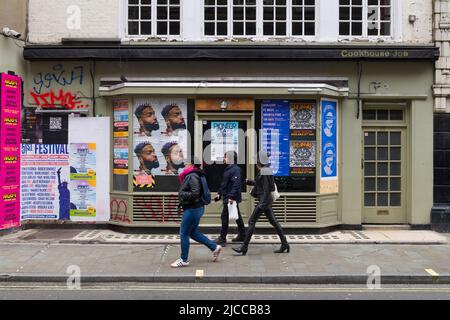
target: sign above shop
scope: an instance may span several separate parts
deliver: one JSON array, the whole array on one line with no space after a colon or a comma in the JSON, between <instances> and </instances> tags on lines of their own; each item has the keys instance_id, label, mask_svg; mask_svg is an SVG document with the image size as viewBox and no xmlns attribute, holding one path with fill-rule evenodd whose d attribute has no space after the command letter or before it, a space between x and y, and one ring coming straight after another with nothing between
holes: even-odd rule
<instances>
[{"instance_id":1,"label":"sign above shop","mask_svg":"<svg viewBox=\"0 0 450 320\"><path fill-rule=\"evenodd\" d=\"M223 112L230 111L253 111L255 108L255 103L253 99L233 99L228 98L224 99L197 99L195 105L196 111L225 111Z\"/></svg>"}]
</instances>

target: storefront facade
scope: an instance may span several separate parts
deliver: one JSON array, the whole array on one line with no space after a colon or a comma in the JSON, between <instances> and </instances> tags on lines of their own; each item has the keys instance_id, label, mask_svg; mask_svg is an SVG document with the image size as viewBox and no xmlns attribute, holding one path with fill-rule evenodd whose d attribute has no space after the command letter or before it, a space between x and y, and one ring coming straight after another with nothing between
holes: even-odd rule
<instances>
[{"instance_id":1,"label":"storefront facade","mask_svg":"<svg viewBox=\"0 0 450 320\"><path fill-rule=\"evenodd\" d=\"M181 219L177 199L178 173L180 169L170 165L172 152L188 156L192 151L210 165L204 167L213 192L217 190L224 167L221 157L227 149L238 148L244 178L254 178L256 169L253 160L257 150L263 149L274 155L279 154L278 160L273 160L278 188L282 196L274 205L275 212L282 226L296 228L323 228L341 225L359 226L363 224L407 224L418 226L429 224L432 204L432 147L433 105L431 93L433 78L432 65L437 52L433 47L420 46L412 48L345 48L318 52L314 59L299 55L297 59L288 59L293 53L285 49L265 53L267 57L249 58L258 51L244 53L247 57L229 61L231 49L239 55L242 47L224 48L222 56L206 61L178 56L166 61L156 53L146 61L126 60L126 75L119 64L99 59L95 63L95 81L97 94L96 113L111 117L111 191L110 196L111 224L136 227L153 226L177 226ZM201 225L220 226L220 204L212 203L207 209ZM39 60L40 49L30 47L28 53L37 69L51 68L52 62ZM249 196L250 188L245 188L241 208L245 221L249 216L255 201ZM58 61L70 66L86 63L68 61ZM227 132L228 141L218 136L217 132ZM182 54L174 48L173 55Z\"/></svg>"}]
</instances>

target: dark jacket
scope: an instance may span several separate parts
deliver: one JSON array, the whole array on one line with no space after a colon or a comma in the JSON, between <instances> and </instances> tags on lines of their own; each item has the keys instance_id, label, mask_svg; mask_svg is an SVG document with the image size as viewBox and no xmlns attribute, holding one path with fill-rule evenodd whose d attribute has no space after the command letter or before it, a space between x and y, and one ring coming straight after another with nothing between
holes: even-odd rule
<instances>
[{"instance_id":1,"label":"dark jacket","mask_svg":"<svg viewBox=\"0 0 450 320\"><path fill-rule=\"evenodd\" d=\"M218 195L220 195L224 203L227 203L229 199L231 199L239 203L242 201L241 190L242 186L241 169L237 164L231 164L226 167L221 185L218 191Z\"/></svg>"},{"instance_id":2,"label":"dark jacket","mask_svg":"<svg viewBox=\"0 0 450 320\"><path fill-rule=\"evenodd\" d=\"M184 179L180 186L178 196L179 194L179 201L180 205L184 210L189 209L195 209L204 206L202 199L201 201L202 189L202 185L200 179L201 176L204 176L204 172L200 169L196 169L189 173Z\"/></svg>"},{"instance_id":3,"label":"dark jacket","mask_svg":"<svg viewBox=\"0 0 450 320\"><path fill-rule=\"evenodd\" d=\"M258 207L264 209L270 206L273 202L271 192L275 191L275 183L273 174L271 169L267 167L263 167L256 177L254 181L248 179L247 184L254 186L250 194L255 198L259 200Z\"/></svg>"}]
</instances>

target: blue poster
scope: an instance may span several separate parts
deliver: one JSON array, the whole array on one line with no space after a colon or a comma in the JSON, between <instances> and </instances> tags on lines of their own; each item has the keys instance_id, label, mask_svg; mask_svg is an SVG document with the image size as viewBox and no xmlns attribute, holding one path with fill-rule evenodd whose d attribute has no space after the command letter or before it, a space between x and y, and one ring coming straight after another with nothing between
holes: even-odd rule
<instances>
[{"instance_id":1,"label":"blue poster","mask_svg":"<svg viewBox=\"0 0 450 320\"><path fill-rule=\"evenodd\" d=\"M271 100L269 101L263 101L261 105L262 119L262 149L268 153L275 176L290 176L290 114L289 101L277 100Z\"/></svg>"},{"instance_id":2,"label":"blue poster","mask_svg":"<svg viewBox=\"0 0 450 320\"><path fill-rule=\"evenodd\" d=\"M321 133L322 139L321 143L322 159L322 163L321 178L337 178L337 109L337 103L333 101L322 100L322 129Z\"/></svg>"}]
</instances>

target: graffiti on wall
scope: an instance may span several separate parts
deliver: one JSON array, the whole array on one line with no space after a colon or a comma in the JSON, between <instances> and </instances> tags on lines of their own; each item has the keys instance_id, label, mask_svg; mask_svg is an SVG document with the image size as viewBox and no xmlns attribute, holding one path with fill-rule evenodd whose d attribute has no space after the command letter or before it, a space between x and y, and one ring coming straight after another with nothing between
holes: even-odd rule
<instances>
[{"instance_id":1,"label":"graffiti on wall","mask_svg":"<svg viewBox=\"0 0 450 320\"><path fill-rule=\"evenodd\" d=\"M85 71L86 67L83 65L76 65L70 66L62 64L56 64L43 71L35 72L29 85L30 88L29 93L30 103L43 109L62 109L71 110L88 109L92 100L82 92L89 92L89 87L85 80Z\"/></svg>"}]
</instances>

